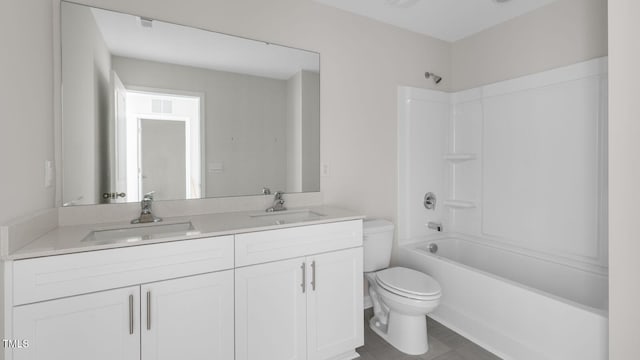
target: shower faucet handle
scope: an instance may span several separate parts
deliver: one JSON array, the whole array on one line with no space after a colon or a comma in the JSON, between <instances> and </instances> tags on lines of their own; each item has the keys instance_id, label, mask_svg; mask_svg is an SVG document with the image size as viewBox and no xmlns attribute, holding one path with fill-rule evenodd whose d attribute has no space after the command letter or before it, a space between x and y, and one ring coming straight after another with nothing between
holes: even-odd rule
<instances>
[{"instance_id":1,"label":"shower faucet handle","mask_svg":"<svg viewBox=\"0 0 640 360\"><path fill-rule=\"evenodd\" d=\"M424 207L428 210L435 210L436 204L436 197L434 193L430 192L429 192L425 194L423 203Z\"/></svg>"}]
</instances>

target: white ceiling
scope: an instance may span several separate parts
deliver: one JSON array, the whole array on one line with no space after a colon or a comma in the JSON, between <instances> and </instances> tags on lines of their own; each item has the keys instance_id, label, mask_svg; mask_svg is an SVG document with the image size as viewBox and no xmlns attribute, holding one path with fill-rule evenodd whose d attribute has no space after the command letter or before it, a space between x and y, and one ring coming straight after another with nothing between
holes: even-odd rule
<instances>
[{"instance_id":1,"label":"white ceiling","mask_svg":"<svg viewBox=\"0 0 640 360\"><path fill-rule=\"evenodd\" d=\"M195 67L280 79L287 79L301 70L319 71L319 55L315 53L222 34L154 20L151 28L141 27L139 18L132 15L92 8L96 22L110 51L114 55Z\"/></svg>"},{"instance_id":2,"label":"white ceiling","mask_svg":"<svg viewBox=\"0 0 640 360\"><path fill-rule=\"evenodd\" d=\"M512 0L505 2L494 0L314 0L321 3L403 28L447 41L452 42L462 39L483 30L558 0Z\"/></svg>"}]
</instances>

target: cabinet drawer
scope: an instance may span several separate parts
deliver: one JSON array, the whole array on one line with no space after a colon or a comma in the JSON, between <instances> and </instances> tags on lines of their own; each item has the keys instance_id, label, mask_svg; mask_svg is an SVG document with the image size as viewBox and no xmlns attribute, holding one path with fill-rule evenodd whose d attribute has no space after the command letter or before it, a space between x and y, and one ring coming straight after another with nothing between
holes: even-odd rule
<instances>
[{"instance_id":1,"label":"cabinet drawer","mask_svg":"<svg viewBox=\"0 0 640 360\"><path fill-rule=\"evenodd\" d=\"M13 287L14 305L29 303L68 296L162 280L233 268L233 236L217 237L189 240L72 254L15 261L13 267Z\"/></svg>"},{"instance_id":2,"label":"cabinet drawer","mask_svg":"<svg viewBox=\"0 0 640 360\"><path fill-rule=\"evenodd\" d=\"M363 235L362 220L349 221L289 228L241 234L236 235L235 242L235 263L237 267L283 259L360 246L362 245Z\"/></svg>"}]
</instances>

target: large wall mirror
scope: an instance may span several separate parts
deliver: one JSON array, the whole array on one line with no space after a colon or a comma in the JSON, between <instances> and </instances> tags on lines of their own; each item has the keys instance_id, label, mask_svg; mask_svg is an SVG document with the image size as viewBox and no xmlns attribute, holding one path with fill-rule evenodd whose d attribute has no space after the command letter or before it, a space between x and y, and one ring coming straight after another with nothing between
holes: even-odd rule
<instances>
[{"instance_id":1,"label":"large wall mirror","mask_svg":"<svg viewBox=\"0 0 640 360\"><path fill-rule=\"evenodd\" d=\"M288 192L314 192L320 189L319 138L320 107L319 54L315 53L86 6L62 1L61 6L62 85L61 184L62 205L138 202L145 193L153 192L156 200L165 200L254 195L263 193L263 188Z\"/></svg>"}]
</instances>

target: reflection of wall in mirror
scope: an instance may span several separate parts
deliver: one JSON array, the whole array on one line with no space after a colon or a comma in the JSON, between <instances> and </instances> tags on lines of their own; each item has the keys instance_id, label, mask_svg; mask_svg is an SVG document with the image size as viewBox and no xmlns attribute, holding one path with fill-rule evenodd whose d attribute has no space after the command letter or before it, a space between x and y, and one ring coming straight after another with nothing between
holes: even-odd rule
<instances>
[{"instance_id":1,"label":"reflection of wall in mirror","mask_svg":"<svg viewBox=\"0 0 640 360\"><path fill-rule=\"evenodd\" d=\"M318 191L320 187L320 159L318 150L320 146L319 127L319 116L320 112L319 103L319 74L314 72L302 71L287 79L287 91L286 136L287 149L286 158L286 192L299 192Z\"/></svg>"},{"instance_id":2,"label":"reflection of wall in mirror","mask_svg":"<svg viewBox=\"0 0 640 360\"><path fill-rule=\"evenodd\" d=\"M259 194L264 186L275 190L296 191L319 191L319 184L311 184L291 190L287 183L288 168L287 155L294 151L301 154L303 149L295 149L287 139L287 113L290 107L287 80L274 79L129 58L112 56L113 67L126 86L169 89L205 93L205 124L206 140L205 149L206 197ZM306 171L304 178L315 176L315 183L319 183L319 105L316 99L310 112L316 112L314 125L305 124L305 130L314 132L315 136L307 136L316 140L304 146L316 148L307 158L318 159L308 167L317 171ZM317 80L308 82L316 87L314 94L319 95L318 74L308 73ZM293 97L300 98L303 94L299 93ZM304 170L300 165L299 172Z\"/></svg>"},{"instance_id":3,"label":"reflection of wall in mirror","mask_svg":"<svg viewBox=\"0 0 640 360\"><path fill-rule=\"evenodd\" d=\"M93 16L90 8L74 6L63 2L61 29L63 41L62 46L63 59L62 66L63 87L62 96L65 121L62 131L62 150L64 162L63 173L63 203L71 204L82 203L94 204L102 201L99 194L107 189L110 180L109 171L109 151L103 151L109 148L108 136L100 136L110 132L110 77L111 57Z\"/></svg>"},{"instance_id":4,"label":"reflection of wall in mirror","mask_svg":"<svg viewBox=\"0 0 640 360\"><path fill-rule=\"evenodd\" d=\"M306 71L302 71L303 92L302 95L302 119L303 123L302 132L303 145L302 152L302 172L303 176L302 181L302 191L307 192L320 191L320 156L319 152L320 146L320 78L319 73Z\"/></svg>"}]
</instances>

